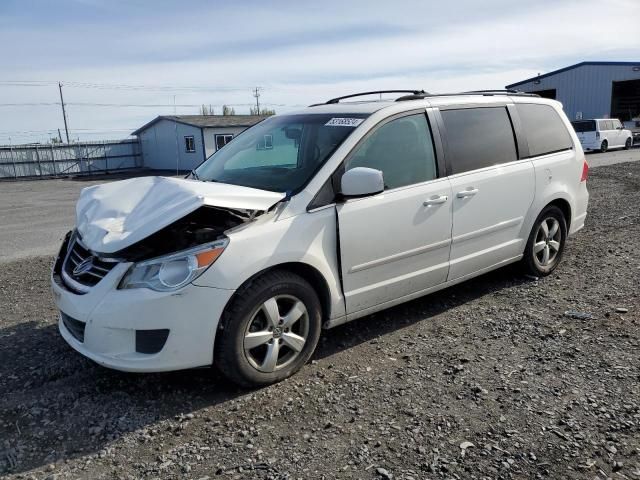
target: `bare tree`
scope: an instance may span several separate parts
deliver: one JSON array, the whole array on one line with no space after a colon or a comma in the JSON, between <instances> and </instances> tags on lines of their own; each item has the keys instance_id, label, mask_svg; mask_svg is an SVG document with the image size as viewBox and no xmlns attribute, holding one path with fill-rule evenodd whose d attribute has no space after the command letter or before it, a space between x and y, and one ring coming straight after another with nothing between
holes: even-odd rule
<instances>
[{"instance_id":1,"label":"bare tree","mask_svg":"<svg viewBox=\"0 0 640 480\"><path fill-rule=\"evenodd\" d=\"M226 105L223 105L222 110L222 115L229 116L236 115L235 109Z\"/></svg>"},{"instance_id":2,"label":"bare tree","mask_svg":"<svg viewBox=\"0 0 640 480\"><path fill-rule=\"evenodd\" d=\"M215 115L214 108L211 106L213 105L207 105L209 106L203 104L201 107L200 112L201 115Z\"/></svg>"},{"instance_id":3,"label":"bare tree","mask_svg":"<svg viewBox=\"0 0 640 480\"><path fill-rule=\"evenodd\" d=\"M277 112L273 109L262 108L258 113L258 111L257 107L251 107L250 110L250 114L253 115L263 115L268 116L277 114L275 113Z\"/></svg>"}]
</instances>

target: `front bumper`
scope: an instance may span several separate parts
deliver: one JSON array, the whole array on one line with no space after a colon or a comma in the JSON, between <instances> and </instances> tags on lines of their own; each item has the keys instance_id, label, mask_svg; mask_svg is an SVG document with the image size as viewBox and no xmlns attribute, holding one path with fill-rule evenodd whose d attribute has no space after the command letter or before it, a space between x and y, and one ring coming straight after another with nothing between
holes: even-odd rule
<instances>
[{"instance_id":1,"label":"front bumper","mask_svg":"<svg viewBox=\"0 0 640 480\"><path fill-rule=\"evenodd\" d=\"M60 333L70 346L85 356L104 366L118 370L136 372L153 372L177 370L208 365L212 364L215 333L224 308L235 291L190 285L176 292L156 292L145 288L118 290L117 285L130 264L119 264L86 294L80 295L69 290L54 270L51 281L54 300L59 310L67 316L66 326L62 314L59 323ZM136 332L169 330L166 341L158 353L141 353L140 341L136 346ZM83 326L82 336L68 327L70 318Z\"/></svg>"}]
</instances>

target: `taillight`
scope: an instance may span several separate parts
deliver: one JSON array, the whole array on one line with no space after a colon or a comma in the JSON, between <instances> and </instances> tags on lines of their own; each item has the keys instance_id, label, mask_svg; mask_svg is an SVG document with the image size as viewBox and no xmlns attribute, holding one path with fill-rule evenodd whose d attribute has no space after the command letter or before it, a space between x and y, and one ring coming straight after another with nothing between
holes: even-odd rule
<instances>
[{"instance_id":1,"label":"taillight","mask_svg":"<svg viewBox=\"0 0 640 480\"><path fill-rule=\"evenodd\" d=\"M600 138L600 134L597 130L595 134L597 140L598 139Z\"/></svg>"},{"instance_id":2,"label":"taillight","mask_svg":"<svg viewBox=\"0 0 640 480\"><path fill-rule=\"evenodd\" d=\"M588 177L589 167L587 162L585 158L583 165L582 173L580 181L583 182L585 182L586 181Z\"/></svg>"}]
</instances>

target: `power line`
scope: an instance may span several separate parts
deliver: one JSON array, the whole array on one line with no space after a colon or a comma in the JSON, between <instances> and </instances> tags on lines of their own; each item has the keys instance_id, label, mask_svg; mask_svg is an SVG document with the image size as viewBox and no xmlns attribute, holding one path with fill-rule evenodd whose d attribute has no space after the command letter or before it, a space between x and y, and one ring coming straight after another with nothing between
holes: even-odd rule
<instances>
[{"instance_id":1,"label":"power line","mask_svg":"<svg viewBox=\"0 0 640 480\"><path fill-rule=\"evenodd\" d=\"M247 87L227 86L183 85L163 85L141 84L115 84L87 82L63 81L64 85L68 87L95 89L135 90L173 91L246 91ZM9 86L42 87L55 85L59 82L44 80L39 81L33 80L0 80L0 85Z\"/></svg>"}]
</instances>

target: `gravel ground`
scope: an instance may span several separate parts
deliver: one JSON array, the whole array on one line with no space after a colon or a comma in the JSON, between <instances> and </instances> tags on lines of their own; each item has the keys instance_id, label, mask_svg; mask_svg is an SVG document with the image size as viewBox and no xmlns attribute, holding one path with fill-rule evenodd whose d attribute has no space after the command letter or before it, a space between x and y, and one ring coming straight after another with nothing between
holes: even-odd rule
<instances>
[{"instance_id":1,"label":"gravel ground","mask_svg":"<svg viewBox=\"0 0 640 480\"><path fill-rule=\"evenodd\" d=\"M466 283L326 332L314 360L292 379L258 391L240 391L206 369L164 374L124 374L101 368L72 351L57 334L55 313L48 286L49 258L43 257L0 265L0 472L10 478L148 478L311 479L321 478L408 479L467 478L640 478L640 300L637 294L640 266L640 162L592 169L589 185L591 198L587 227L570 241L563 262L555 274L542 280L523 278L512 268L503 269Z\"/></svg>"}]
</instances>

